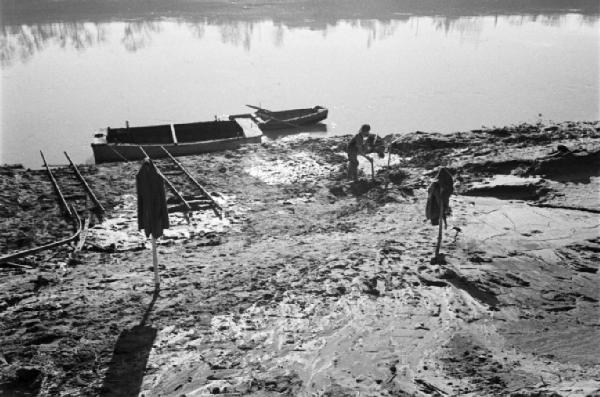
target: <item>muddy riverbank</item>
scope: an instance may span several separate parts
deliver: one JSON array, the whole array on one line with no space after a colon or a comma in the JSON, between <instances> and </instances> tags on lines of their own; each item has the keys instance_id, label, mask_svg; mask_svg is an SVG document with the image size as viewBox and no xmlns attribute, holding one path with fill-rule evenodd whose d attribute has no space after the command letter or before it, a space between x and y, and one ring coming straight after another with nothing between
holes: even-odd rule
<instances>
[{"instance_id":1,"label":"muddy riverbank","mask_svg":"<svg viewBox=\"0 0 600 397\"><path fill-rule=\"evenodd\" d=\"M421 132L385 138L395 151L391 158L376 159L374 181L369 167L361 163L363 181L354 184L344 181L346 162L343 150L348 137L319 138L293 137L231 151L184 158L183 162L227 210L223 220L210 211L196 212L188 225L180 214L171 214L172 227L159 242L162 290L154 295L150 245L136 229L135 176L139 163L81 167L108 212L103 223L93 221L81 252L74 254L69 246L0 265L0 394L49 396L90 395L198 396L211 394L234 395L414 396L437 395L504 396L598 395L600 391L600 326L598 294L600 122L566 122L550 125L522 125L441 135ZM45 172L2 167L0 256L70 235L73 226L63 220ZM438 228L425 222L426 188L441 165L454 173L456 195L451 198L452 211L444 237L445 264L431 264Z\"/></svg>"}]
</instances>

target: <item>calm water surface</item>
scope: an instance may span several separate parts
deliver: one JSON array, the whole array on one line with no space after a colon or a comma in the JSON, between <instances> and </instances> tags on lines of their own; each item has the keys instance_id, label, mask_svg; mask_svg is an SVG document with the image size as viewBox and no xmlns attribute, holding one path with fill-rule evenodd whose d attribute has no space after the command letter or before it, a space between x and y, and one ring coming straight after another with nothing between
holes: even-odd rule
<instances>
[{"instance_id":1,"label":"calm water surface","mask_svg":"<svg viewBox=\"0 0 600 397\"><path fill-rule=\"evenodd\" d=\"M396 19L344 19L325 24L312 24L308 19L295 24L269 20L216 22L207 20L163 19L147 21L77 22L3 25L0 40L2 67L2 111L0 163L21 163L31 167L40 167L39 149L43 149L51 163L64 163L63 149L79 162L92 161L90 138L97 128L123 126L126 119L132 125L209 120L219 115L247 112L246 103L274 109L323 105L331 109L325 134L349 134L367 121L379 135L417 130L446 132L538 120L594 120L599 118L599 18L570 13L550 17L510 16L441 17L401 16Z\"/></svg>"}]
</instances>

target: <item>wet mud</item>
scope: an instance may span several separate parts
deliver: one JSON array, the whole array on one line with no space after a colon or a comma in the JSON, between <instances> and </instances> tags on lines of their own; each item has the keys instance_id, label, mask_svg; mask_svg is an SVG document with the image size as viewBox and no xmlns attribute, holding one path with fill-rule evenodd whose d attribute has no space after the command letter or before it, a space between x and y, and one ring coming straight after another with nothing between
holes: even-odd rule
<instances>
[{"instance_id":1,"label":"wet mud","mask_svg":"<svg viewBox=\"0 0 600 397\"><path fill-rule=\"evenodd\" d=\"M82 166L82 171L108 211L104 222L93 221L80 252L74 253L71 245L0 264L0 394L21 396L118 395L171 396L237 395L260 396L454 396L583 396L600 394L598 263L600 223L597 212L600 124L595 122L567 122L554 125L525 125L444 135L423 133L384 137L394 150L390 158L376 159L372 176L370 165L360 162L361 181L346 182L345 137L325 138L291 137L235 150L180 159L226 209L223 220L209 210L194 211L188 223L180 212L171 213L171 227L159 241L161 291L154 291L151 245L137 229L135 183L139 163ZM63 218L45 173L14 167L1 167L1 255L64 237L73 228ZM456 194L450 198L452 211L443 234L443 262L432 262L438 228L425 221L426 190L441 165L453 171Z\"/></svg>"}]
</instances>

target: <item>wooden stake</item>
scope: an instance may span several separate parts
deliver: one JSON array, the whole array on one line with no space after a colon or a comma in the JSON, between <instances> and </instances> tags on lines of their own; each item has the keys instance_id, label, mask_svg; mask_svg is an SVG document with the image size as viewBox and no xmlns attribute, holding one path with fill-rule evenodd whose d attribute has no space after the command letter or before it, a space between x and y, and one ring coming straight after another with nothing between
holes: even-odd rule
<instances>
[{"instance_id":1,"label":"wooden stake","mask_svg":"<svg viewBox=\"0 0 600 397\"><path fill-rule=\"evenodd\" d=\"M102 216L105 212L105 210L101 204L98 200L93 191L85 179L81 174L78 168L72 161L66 151L64 151L64 154L68 160L77 178L82 184L87 194L93 202L95 206L96 213L99 221L102 222Z\"/></svg>"},{"instance_id":2,"label":"wooden stake","mask_svg":"<svg viewBox=\"0 0 600 397\"><path fill-rule=\"evenodd\" d=\"M441 193L440 191L439 198L439 218L438 225L439 227L437 243L435 255L435 260L437 261L439 257L439 253L441 245L442 237L442 225L444 217L444 207L443 198L441 197Z\"/></svg>"},{"instance_id":3,"label":"wooden stake","mask_svg":"<svg viewBox=\"0 0 600 397\"><path fill-rule=\"evenodd\" d=\"M157 292L160 288L160 283L158 269L158 265L157 248L156 239L153 234L151 237L152 239L153 262L154 271L155 285L155 289Z\"/></svg>"},{"instance_id":4,"label":"wooden stake","mask_svg":"<svg viewBox=\"0 0 600 397\"><path fill-rule=\"evenodd\" d=\"M68 204L67 203L65 198L61 191L59 186L52 172L52 171L47 163L42 151L40 149L40 152L43 162L56 193L59 199L60 204L64 214L68 216L72 220L74 216Z\"/></svg>"}]
</instances>

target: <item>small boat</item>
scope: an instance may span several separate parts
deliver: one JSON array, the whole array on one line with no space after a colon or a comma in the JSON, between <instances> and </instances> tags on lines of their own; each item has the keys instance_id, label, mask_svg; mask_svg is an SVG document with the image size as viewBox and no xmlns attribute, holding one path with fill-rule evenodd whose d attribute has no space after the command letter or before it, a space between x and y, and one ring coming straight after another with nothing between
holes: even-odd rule
<instances>
[{"instance_id":1,"label":"small boat","mask_svg":"<svg viewBox=\"0 0 600 397\"><path fill-rule=\"evenodd\" d=\"M238 148L241 144L261 142L262 133L258 126L248 114L238 116L230 116L228 120L220 120L182 124L169 124L148 126L117 128L108 128L95 135L95 141L91 144L96 164L112 162L139 160L145 158L145 152L152 158L159 158L168 156L163 148L173 156L183 156Z\"/></svg>"},{"instance_id":2,"label":"small boat","mask_svg":"<svg viewBox=\"0 0 600 397\"><path fill-rule=\"evenodd\" d=\"M313 136L327 135L328 128L326 124L321 122L314 124L308 124L297 127L291 127L283 129L271 130L267 130L263 131L263 137L267 138L272 140L293 135L300 134L309 134Z\"/></svg>"},{"instance_id":3,"label":"small boat","mask_svg":"<svg viewBox=\"0 0 600 397\"><path fill-rule=\"evenodd\" d=\"M262 131L295 128L304 125L317 123L327 118L328 114L328 109L321 106L316 106L312 108L293 109L278 111L271 111L257 106L249 105L245 105L256 110L252 117Z\"/></svg>"}]
</instances>

